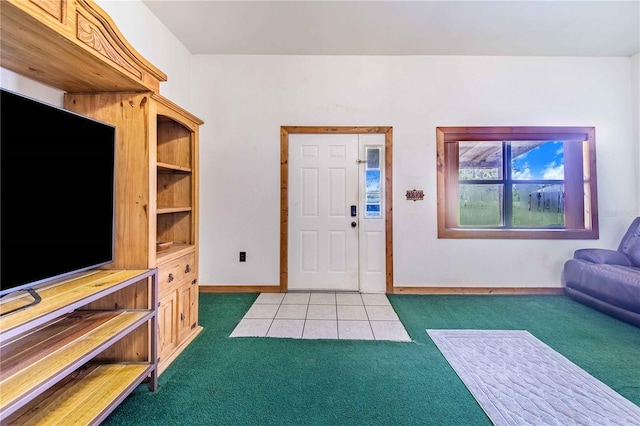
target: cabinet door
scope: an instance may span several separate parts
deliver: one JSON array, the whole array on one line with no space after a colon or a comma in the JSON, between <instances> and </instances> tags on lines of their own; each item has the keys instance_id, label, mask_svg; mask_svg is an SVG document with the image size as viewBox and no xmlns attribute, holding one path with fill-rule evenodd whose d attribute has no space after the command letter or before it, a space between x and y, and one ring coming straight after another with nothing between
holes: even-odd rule
<instances>
[{"instance_id":1,"label":"cabinet door","mask_svg":"<svg viewBox=\"0 0 640 426\"><path fill-rule=\"evenodd\" d=\"M197 327L198 321L198 303L199 291L197 282L197 278L189 281L190 293L190 309L188 319L189 317L189 329L192 330Z\"/></svg>"},{"instance_id":2,"label":"cabinet door","mask_svg":"<svg viewBox=\"0 0 640 426\"><path fill-rule=\"evenodd\" d=\"M158 325L159 329L158 333L158 351L161 360L165 359L174 350L177 345L177 336L178 332L177 327L178 323L177 319L178 315L177 292L175 291L169 293L162 298L158 312Z\"/></svg>"},{"instance_id":3,"label":"cabinet door","mask_svg":"<svg viewBox=\"0 0 640 426\"><path fill-rule=\"evenodd\" d=\"M180 313L179 322L179 340L182 341L189 333L191 329L191 316L193 300L193 293L191 288L192 286L190 282L185 281L181 286L179 292Z\"/></svg>"}]
</instances>

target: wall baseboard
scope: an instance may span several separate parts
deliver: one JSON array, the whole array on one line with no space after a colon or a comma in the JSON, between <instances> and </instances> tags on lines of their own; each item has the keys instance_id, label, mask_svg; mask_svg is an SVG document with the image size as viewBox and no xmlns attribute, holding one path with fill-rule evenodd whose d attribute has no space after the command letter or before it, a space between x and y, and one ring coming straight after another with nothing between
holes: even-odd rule
<instances>
[{"instance_id":1,"label":"wall baseboard","mask_svg":"<svg viewBox=\"0 0 640 426\"><path fill-rule=\"evenodd\" d=\"M558 287L394 287L393 292L387 294L440 295L553 295L564 294L564 288ZM212 285L199 285L199 293L277 293L281 291L278 285L228 285L224 286Z\"/></svg>"},{"instance_id":2,"label":"wall baseboard","mask_svg":"<svg viewBox=\"0 0 640 426\"><path fill-rule=\"evenodd\" d=\"M451 295L553 295L564 294L564 288L554 287L465 287L394 287L393 294L398 294Z\"/></svg>"},{"instance_id":3,"label":"wall baseboard","mask_svg":"<svg viewBox=\"0 0 640 426\"><path fill-rule=\"evenodd\" d=\"M277 285L227 285L223 286L213 285L199 285L199 293L280 293L280 287Z\"/></svg>"}]
</instances>

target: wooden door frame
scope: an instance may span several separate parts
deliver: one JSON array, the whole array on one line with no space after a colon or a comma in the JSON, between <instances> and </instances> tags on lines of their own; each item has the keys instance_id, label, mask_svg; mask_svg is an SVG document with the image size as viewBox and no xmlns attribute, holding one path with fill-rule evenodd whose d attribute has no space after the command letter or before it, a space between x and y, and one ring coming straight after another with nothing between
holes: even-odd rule
<instances>
[{"instance_id":1,"label":"wooden door frame","mask_svg":"<svg viewBox=\"0 0 640 426\"><path fill-rule=\"evenodd\" d=\"M318 126L281 126L280 132L281 146L281 163L280 167L281 185L280 195L281 199L280 230L280 292L288 292L288 203L289 161L289 134L385 134L385 253L386 275L386 294L393 293L394 288L393 279L393 236L392 227L393 223L392 208L392 156L393 128L389 126L382 127L350 126L324 127Z\"/></svg>"}]
</instances>

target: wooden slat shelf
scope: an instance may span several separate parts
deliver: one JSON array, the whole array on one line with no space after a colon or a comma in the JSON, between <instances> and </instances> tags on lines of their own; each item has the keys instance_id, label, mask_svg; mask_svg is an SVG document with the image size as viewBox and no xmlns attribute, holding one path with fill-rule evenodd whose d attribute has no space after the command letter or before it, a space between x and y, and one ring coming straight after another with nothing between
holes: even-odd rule
<instances>
[{"instance_id":1,"label":"wooden slat shelf","mask_svg":"<svg viewBox=\"0 0 640 426\"><path fill-rule=\"evenodd\" d=\"M37 399L34 404L7 419L6 425L35 425L39 424L58 425L83 425L98 424L105 419L115 406L150 374L151 366L143 364L105 364L101 365L91 365L64 380L49 393L42 398Z\"/></svg>"},{"instance_id":2,"label":"wooden slat shelf","mask_svg":"<svg viewBox=\"0 0 640 426\"><path fill-rule=\"evenodd\" d=\"M61 377L66 376L131 330L146 322L153 315L153 311L124 311L120 312L106 311L104 312L86 312L72 313L67 322L64 318L58 333L52 336L47 326L28 338L33 344L25 344L22 339L2 346L2 367L0 375L0 409L5 417L27 402L22 397L26 395L37 395L45 391ZM76 323L76 328L70 324L66 328L64 323ZM79 324L75 319L79 317L83 319ZM41 333L46 339L38 339ZM84 332L79 337L77 331Z\"/></svg>"},{"instance_id":3,"label":"wooden slat shelf","mask_svg":"<svg viewBox=\"0 0 640 426\"><path fill-rule=\"evenodd\" d=\"M157 214L168 214L175 213L188 212L192 211L192 207L188 206L183 206L185 207L158 207L157 212Z\"/></svg>"},{"instance_id":4,"label":"wooden slat shelf","mask_svg":"<svg viewBox=\"0 0 640 426\"><path fill-rule=\"evenodd\" d=\"M37 290L42 298L42 302L25 310L19 311L0 318L0 330L3 340L7 340L20 333L28 331L29 327L37 327L43 322L59 316L61 310L68 312L97 299L125 287L133 282L152 275L154 271L144 270L96 270L51 286L43 288ZM0 313L7 312L17 307L24 306L30 302L30 296L24 296L15 299L9 300L0 304Z\"/></svg>"},{"instance_id":5,"label":"wooden slat shelf","mask_svg":"<svg viewBox=\"0 0 640 426\"><path fill-rule=\"evenodd\" d=\"M192 173L192 169L187 167L183 167L171 164L158 162L157 164L158 172L163 173L183 173L185 174Z\"/></svg>"},{"instance_id":6,"label":"wooden slat shelf","mask_svg":"<svg viewBox=\"0 0 640 426\"><path fill-rule=\"evenodd\" d=\"M95 270L86 272L36 289L42 300L36 305L0 317L0 424L91 424L100 422L141 382L147 379L152 392L157 388L158 362L156 329L157 321L158 284L157 269L130 270ZM16 296L0 303L0 312L8 312L29 302L30 296Z\"/></svg>"}]
</instances>

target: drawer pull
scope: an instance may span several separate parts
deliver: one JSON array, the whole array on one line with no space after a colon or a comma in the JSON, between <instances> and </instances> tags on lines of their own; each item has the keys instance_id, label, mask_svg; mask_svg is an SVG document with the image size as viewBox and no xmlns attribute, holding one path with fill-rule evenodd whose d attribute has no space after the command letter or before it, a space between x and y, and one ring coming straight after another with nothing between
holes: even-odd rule
<instances>
[{"instance_id":1,"label":"drawer pull","mask_svg":"<svg viewBox=\"0 0 640 426\"><path fill-rule=\"evenodd\" d=\"M187 264L185 269L185 273L190 273L192 270L189 264Z\"/></svg>"},{"instance_id":2,"label":"drawer pull","mask_svg":"<svg viewBox=\"0 0 640 426\"><path fill-rule=\"evenodd\" d=\"M169 273L168 278L168 282L172 282L174 280L174 276L173 273Z\"/></svg>"}]
</instances>

